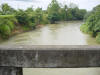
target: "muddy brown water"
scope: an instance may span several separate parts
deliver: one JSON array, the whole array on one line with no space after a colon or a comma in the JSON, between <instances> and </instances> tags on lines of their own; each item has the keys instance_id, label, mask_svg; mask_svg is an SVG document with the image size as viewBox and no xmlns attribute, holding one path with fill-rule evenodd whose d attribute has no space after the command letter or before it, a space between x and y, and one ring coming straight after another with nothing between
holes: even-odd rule
<instances>
[{"instance_id":1,"label":"muddy brown water","mask_svg":"<svg viewBox=\"0 0 100 75\"><path fill-rule=\"evenodd\" d=\"M58 24L54 24L44 25L43 27L32 31L19 34L13 37L8 40L1 42L0 45L98 45L96 42L95 38L94 38L87 34L85 34L80 31L80 26L84 23L81 21L69 21L65 22L59 22Z\"/></svg>"}]
</instances>

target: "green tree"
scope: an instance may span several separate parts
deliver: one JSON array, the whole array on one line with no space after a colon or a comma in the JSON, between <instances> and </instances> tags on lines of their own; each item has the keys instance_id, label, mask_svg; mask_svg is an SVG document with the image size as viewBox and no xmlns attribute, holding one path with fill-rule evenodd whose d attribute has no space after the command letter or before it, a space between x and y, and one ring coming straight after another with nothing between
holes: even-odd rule
<instances>
[{"instance_id":1,"label":"green tree","mask_svg":"<svg viewBox=\"0 0 100 75\"><path fill-rule=\"evenodd\" d=\"M43 14L42 8L37 8L35 11L35 20L36 24L40 24L42 20Z\"/></svg>"},{"instance_id":2,"label":"green tree","mask_svg":"<svg viewBox=\"0 0 100 75\"><path fill-rule=\"evenodd\" d=\"M60 8L59 4L56 0L52 0L52 1L49 5L47 10L48 12L48 18L50 22L51 23L55 23L55 21L59 21L60 19L60 12L59 14Z\"/></svg>"},{"instance_id":3,"label":"green tree","mask_svg":"<svg viewBox=\"0 0 100 75\"><path fill-rule=\"evenodd\" d=\"M64 7L60 9L60 16L61 20L62 20L66 21L67 19L67 9L68 9L67 5L64 5Z\"/></svg>"},{"instance_id":4,"label":"green tree","mask_svg":"<svg viewBox=\"0 0 100 75\"><path fill-rule=\"evenodd\" d=\"M30 13L34 12L33 8L31 7L29 8L28 9L27 7L26 12Z\"/></svg>"},{"instance_id":5,"label":"green tree","mask_svg":"<svg viewBox=\"0 0 100 75\"><path fill-rule=\"evenodd\" d=\"M67 13L66 11L67 15L67 20L72 20L73 18L72 12L72 8L68 8Z\"/></svg>"},{"instance_id":6,"label":"green tree","mask_svg":"<svg viewBox=\"0 0 100 75\"><path fill-rule=\"evenodd\" d=\"M81 31L82 29L83 31L85 30L89 31L86 33L91 33L93 37L96 37L96 39L100 44L100 38L99 40L100 36L100 5L97 6L92 10L88 16L85 21L85 25L84 23L81 27ZM87 28L87 29L86 30L86 28Z\"/></svg>"},{"instance_id":7,"label":"green tree","mask_svg":"<svg viewBox=\"0 0 100 75\"><path fill-rule=\"evenodd\" d=\"M35 26L34 21L32 20L35 20L31 18L33 18L31 15L24 11L20 9L21 10L17 11L16 16L17 19L19 24L22 26L29 27L31 28Z\"/></svg>"},{"instance_id":8,"label":"green tree","mask_svg":"<svg viewBox=\"0 0 100 75\"><path fill-rule=\"evenodd\" d=\"M1 7L1 11L3 15L12 14L14 14L15 10L9 6L9 5L5 3L6 4L2 4Z\"/></svg>"},{"instance_id":9,"label":"green tree","mask_svg":"<svg viewBox=\"0 0 100 75\"><path fill-rule=\"evenodd\" d=\"M15 22L17 22L16 18L13 16L8 16L2 15L4 16L0 16L0 34L2 38L8 38L11 34L11 33L15 28Z\"/></svg>"}]
</instances>

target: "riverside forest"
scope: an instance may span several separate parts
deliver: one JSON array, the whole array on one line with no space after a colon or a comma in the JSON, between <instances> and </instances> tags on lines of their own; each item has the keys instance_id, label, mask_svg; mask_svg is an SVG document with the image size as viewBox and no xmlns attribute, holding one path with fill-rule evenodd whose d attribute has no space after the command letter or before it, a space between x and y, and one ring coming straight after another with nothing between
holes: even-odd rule
<instances>
[{"instance_id":1,"label":"riverside forest","mask_svg":"<svg viewBox=\"0 0 100 75\"><path fill-rule=\"evenodd\" d=\"M66 39L66 42L69 42L72 46L72 44L77 45L86 45L84 41L84 44L79 43L77 44L74 42L79 42L83 40L84 35L90 35L89 39L95 39L96 43L100 44L100 5L98 5L95 7L94 7L92 11L88 11L85 9L80 9L76 4L72 3L69 6L65 4L61 4L56 0L52 0L50 4L48 6L46 10L43 10L43 9L39 7L35 9L32 8L34 7L30 7L24 10L25 9L15 9L10 6L6 3L5 3L0 6L0 40L4 40L8 41L11 37L12 39L10 42L12 41L17 41L15 40L13 40L12 36L13 38L15 35L17 38L14 39L16 39L18 38L16 35L16 34L20 36L25 34L18 34L21 33L25 33L26 37L27 36L28 40L31 38L32 43L34 42L35 44L33 45L37 44L38 38L37 40L37 35L42 35L42 36L38 36L39 40L41 39L43 40L42 42L45 42L45 46L46 45L48 41L48 44L53 44L55 43L50 43L51 41L56 42L55 44L59 43L55 41L57 41L57 36L59 37L58 39L60 43L60 45L65 44L65 45L69 45L70 44L63 43ZM52 31L53 36L51 37L49 37L51 34ZM53 41L52 39L46 40L48 38L53 38ZM30 36L28 39L29 34L35 36ZM18 39L17 42L21 40L24 40L22 39ZM25 40L27 39L23 37L19 37L20 38L24 38ZM27 42L22 42L24 43L29 42L29 41L25 41ZM51 32L49 29L49 28L51 28ZM55 35L54 33L58 32ZM70 28L67 27L70 26ZM58 34L59 32L60 36ZM46 36L43 36L44 34ZM59 28L61 27L62 29ZM59 40L62 39L64 40ZM20 44L22 43L17 43ZM29 44L31 43L26 43ZM77 28L76 26L77 24ZM48 32L50 31L50 33ZM70 38L69 36L70 34ZM74 34L74 38L73 36ZM42 41L38 41L40 42ZM74 33L71 33L72 32Z\"/></svg>"}]
</instances>

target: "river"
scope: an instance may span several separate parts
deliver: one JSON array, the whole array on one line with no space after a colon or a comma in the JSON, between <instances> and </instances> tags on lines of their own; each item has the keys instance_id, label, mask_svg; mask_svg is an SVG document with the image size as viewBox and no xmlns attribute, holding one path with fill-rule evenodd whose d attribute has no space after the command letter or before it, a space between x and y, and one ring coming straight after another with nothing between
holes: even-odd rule
<instances>
[{"instance_id":1,"label":"river","mask_svg":"<svg viewBox=\"0 0 100 75\"><path fill-rule=\"evenodd\" d=\"M42 27L29 32L22 33L12 37L8 40L1 42L0 45L98 45L96 42L95 38L92 38L90 35L82 33L80 30L80 26L84 23L81 21L69 21L65 22L60 22L56 24L51 24L42 26Z\"/></svg>"},{"instance_id":2,"label":"river","mask_svg":"<svg viewBox=\"0 0 100 75\"><path fill-rule=\"evenodd\" d=\"M66 22L59 22L58 24L54 24L46 25L42 27L32 31L23 33L17 35L12 37L8 40L1 42L0 45L99 45L96 42L95 38L93 38L90 36L81 32L80 30L80 26L84 23L81 21L68 21ZM37 68L39 69L35 68L34 69L32 68L24 68L23 71L23 75L100 75L100 68L76 68L78 69L74 68L62 68L64 69L58 68L60 69L55 68L49 69L51 68Z\"/></svg>"}]
</instances>

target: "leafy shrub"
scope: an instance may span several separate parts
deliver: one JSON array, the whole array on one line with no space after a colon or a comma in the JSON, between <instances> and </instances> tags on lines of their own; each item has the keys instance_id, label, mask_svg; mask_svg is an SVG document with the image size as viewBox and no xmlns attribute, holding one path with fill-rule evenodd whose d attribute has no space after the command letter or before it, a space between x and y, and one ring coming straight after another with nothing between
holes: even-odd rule
<instances>
[{"instance_id":1,"label":"leafy shrub","mask_svg":"<svg viewBox=\"0 0 100 75\"><path fill-rule=\"evenodd\" d=\"M48 16L48 21L49 19L50 23L56 23L54 22L59 21L59 15L58 17L57 13L53 13Z\"/></svg>"},{"instance_id":2,"label":"leafy shrub","mask_svg":"<svg viewBox=\"0 0 100 75\"><path fill-rule=\"evenodd\" d=\"M14 14L16 12L15 9L14 9L11 7L6 3L5 3L1 5L1 15L5 15Z\"/></svg>"},{"instance_id":3,"label":"leafy shrub","mask_svg":"<svg viewBox=\"0 0 100 75\"><path fill-rule=\"evenodd\" d=\"M99 44L100 42L100 33L98 33L98 35L96 36L96 40Z\"/></svg>"},{"instance_id":4,"label":"leafy shrub","mask_svg":"<svg viewBox=\"0 0 100 75\"><path fill-rule=\"evenodd\" d=\"M88 28L87 24L83 24L82 26L81 24L80 30L85 33L88 33Z\"/></svg>"},{"instance_id":5,"label":"leafy shrub","mask_svg":"<svg viewBox=\"0 0 100 75\"><path fill-rule=\"evenodd\" d=\"M8 38L13 30L14 30L15 26L15 22L17 22L16 18L12 15L0 15L0 33L3 38Z\"/></svg>"},{"instance_id":6,"label":"leafy shrub","mask_svg":"<svg viewBox=\"0 0 100 75\"><path fill-rule=\"evenodd\" d=\"M88 33L91 32L93 37L96 37L96 40L99 44L100 42L100 5L97 6L90 12L91 13L87 15L89 16L85 17L85 24L82 25L80 29L84 32Z\"/></svg>"},{"instance_id":7,"label":"leafy shrub","mask_svg":"<svg viewBox=\"0 0 100 75\"><path fill-rule=\"evenodd\" d=\"M48 16L47 14L43 14L42 21L41 23L44 24L48 24L49 23Z\"/></svg>"},{"instance_id":8,"label":"leafy shrub","mask_svg":"<svg viewBox=\"0 0 100 75\"><path fill-rule=\"evenodd\" d=\"M16 14L16 19L17 19L19 24L22 26L26 26L31 28L35 26L34 21L33 20L35 19L31 19L35 17L33 17L26 12L22 10L19 10Z\"/></svg>"},{"instance_id":9,"label":"leafy shrub","mask_svg":"<svg viewBox=\"0 0 100 75\"><path fill-rule=\"evenodd\" d=\"M11 30L9 26L7 25L0 25L0 33L3 39L4 38L8 38L10 36L11 32Z\"/></svg>"}]
</instances>

